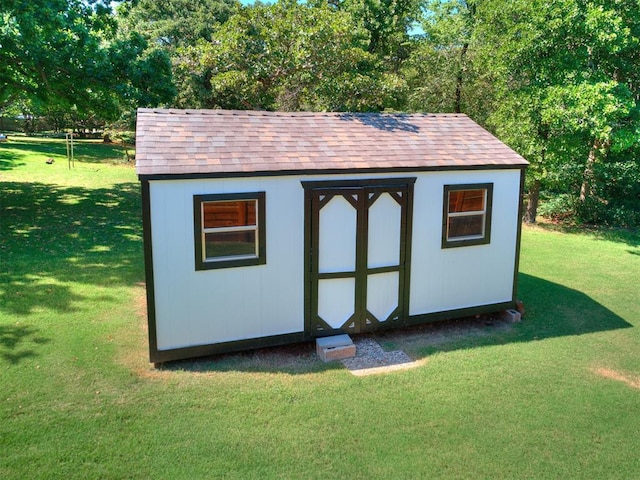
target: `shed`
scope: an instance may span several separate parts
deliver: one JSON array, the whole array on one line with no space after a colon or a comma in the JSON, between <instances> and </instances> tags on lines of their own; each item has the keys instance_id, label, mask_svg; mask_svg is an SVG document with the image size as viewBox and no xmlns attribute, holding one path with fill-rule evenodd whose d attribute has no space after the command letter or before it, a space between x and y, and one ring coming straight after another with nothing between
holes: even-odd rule
<instances>
[{"instance_id":1,"label":"shed","mask_svg":"<svg viewBox=\"0 0 640 480\"><path fill-rule=\"evenodd\" d=\"M527 161L466 116L458 114L294 113L251 111L139 109L137 119L136 167L142 190L150 360L158 362L302 341L340 333L351 334L503 310L515 307L523 188Z\"/></svg>"}]
</instances>

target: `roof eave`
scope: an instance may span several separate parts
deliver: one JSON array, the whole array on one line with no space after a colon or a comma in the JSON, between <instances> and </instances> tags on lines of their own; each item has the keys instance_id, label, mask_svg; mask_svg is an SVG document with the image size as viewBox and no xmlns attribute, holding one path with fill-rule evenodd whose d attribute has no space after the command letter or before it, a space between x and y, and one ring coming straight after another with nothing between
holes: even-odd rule
<instances>
[{"instance_id":1,"label":"roof eave","mask_svg":"<svg viewBox=\"0 0 640 480\"><path fill-rule=\"evenodd\" d=\"M233 178L288 176L308 176L370 174L389 173L387 174L414 172L460 171L495 170L525 170L529 164L523 159L523 163L503 164L494 164L431 166L415 167L334 169L281 170L245 171L203 172L171 173L138 173L139 181L172 180Z\"/></svg>"}]
</instances>

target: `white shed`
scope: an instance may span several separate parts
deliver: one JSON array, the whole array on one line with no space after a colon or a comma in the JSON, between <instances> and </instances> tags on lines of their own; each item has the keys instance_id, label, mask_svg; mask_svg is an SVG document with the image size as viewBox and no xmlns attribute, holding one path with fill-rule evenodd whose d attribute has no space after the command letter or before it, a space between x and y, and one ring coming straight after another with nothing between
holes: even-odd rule
<instances>
[{"instance_id":1,"label":"white shed","mask_svg":"<svg viewBox=\"0 0 640 480\"><path fill-rule=\"evenodd\" d=\"M139 109L137 120L136 168L142 186L143 216L150 352L152 363L301 341L339 333L355 333L514 308L516 297L523 182L527 161L464 115L307 113L207 110L175 110Z\"/></svg>"}]
</instances>

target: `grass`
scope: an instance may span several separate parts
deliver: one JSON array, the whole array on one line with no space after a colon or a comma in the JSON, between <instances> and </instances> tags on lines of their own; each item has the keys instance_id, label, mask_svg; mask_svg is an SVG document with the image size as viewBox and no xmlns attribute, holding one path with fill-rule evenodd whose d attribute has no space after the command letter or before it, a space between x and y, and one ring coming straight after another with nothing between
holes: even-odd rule
<instances>
[{"instance_id":1,"label":"grass","mask_svg":"<svg viewBox=\"0 0 640 480\"><path fill-rule=\"evenodd\" d=\"M75 169L67 169L63 142L23 137L0 145L0 478L174 478L363 478L635 478L640 470L640 368L639 299L640 237L637 232L561 232L544 225L523 231L520 291L528 312L522 323L511 325L481 321L454 322L380 334L379 342L427 360L423 367L380 376L354 377L338 364L321 364L306 345L176 363L157 371L147 361L139 191L133 167L122 163L121 149L90 143L78 143Z\"/></svg>"}]
</instances>

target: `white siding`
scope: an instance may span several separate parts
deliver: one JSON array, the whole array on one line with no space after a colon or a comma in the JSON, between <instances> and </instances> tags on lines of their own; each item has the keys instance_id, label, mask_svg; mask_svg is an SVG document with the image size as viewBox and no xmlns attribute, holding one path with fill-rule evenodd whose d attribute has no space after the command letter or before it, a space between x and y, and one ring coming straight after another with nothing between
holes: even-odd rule
<instances>
[{"instance_id":1,"label":"white siding","mask_svg":"<svg viewBox=\"0 0 640 480\"><path fill-rule=\"evenodd\" d=\"M342 196L335 196L319 211L319 273L356 271L356 225L357 213L354 207ZM336 224L340 228L335 228Z\"/></svg>"},{"instance_id":2,"label":"white siding","mask_svg":"<svg viewBox=\"0 0 640 480\"><path fill-rule=\"evenodd\" d=\"M150 181L153 261L156 305L156 325L158 349L162 350L297 332L304 330L303 213L304 193L299 178L277 178ZM196 271L194 256L193 195L219 193L239 193L266 191L266 225L267 263L264 265Z\"/></svg>"},{"instance_id":3,"label":"white siding","mask_svg":"<svg viewBox=\"0 0 640 480\"><path fill-rule=\"evenodd\" d=\"M210 344L304 331L304 192L300 181L406 177L417 177L414 195L410 298L410 314L415 315L502 302L511 301L516 241L520 170L470 171L362 175L286 177L150 181L152 240L156 311L156 331L159 350ZM196 271L194 266L193 195L202 194L254 192L266 191L266 265ZM441 249L443 187L446 183L494 183L491 240L489 245ZM385 301L374 282L368 290L380 299L370 304L381 317L392 308L392 302ZM388 250L370 238L372 253ZM335 315L336 323L347 314L343 305ZM382 230L382 225L372 224L371 232ZM382 202L378 208L389 207Z\"/></svg>"},{"instance_id":4,"label":"white siding","mask_svg":"<svg viewBox=\"0 0 640 480\"><path fill-rule=\"evenodd\" d=\"M368 275L367 280L367 310L373 314L380 322L386 321L398 304L399 272L388 272L378 274Z\"/></svg>"},{"instance_id":5,"label":"white siding","mask_svg":"<svg viewBox=\"0 0 640 480\"><path fill-rule=\"evenodd\" d=\"M354 313L355 303L355 278L338 278L336 279L323 279L318 281L318 315L328 323L331 327L336 329L341 327L349 318Z\"/></svg>"},{"instance_id":6,"label":"white siding","mask_svg":"<svg viewBox=\"0 0 640 480\"><path fill-rule=\"evenodd\" d=\"M516 246L520 175L520 170L440 172L419 175L415 185L410 298L410 315L416 315L511 301ZM445 184L467 184L471 183L494 183L492 207L491 244L441 249L443 204L443 189Z\"/></svg>"},{"instance_id":7,"label":"white siding","mask_svg":"<svg viewBox=\"0 0 640 480\"><path fill-rule=\"evenodd\" d=\"M384 193L379 197L369 209L368 234L368 253L367 264L369 268L396 265L400 264L400 242L401 220L401 207L388 193Z\"/></svg>"}]
</instances>

